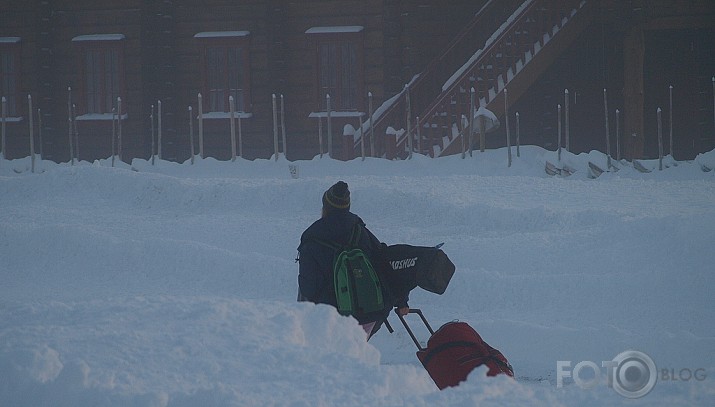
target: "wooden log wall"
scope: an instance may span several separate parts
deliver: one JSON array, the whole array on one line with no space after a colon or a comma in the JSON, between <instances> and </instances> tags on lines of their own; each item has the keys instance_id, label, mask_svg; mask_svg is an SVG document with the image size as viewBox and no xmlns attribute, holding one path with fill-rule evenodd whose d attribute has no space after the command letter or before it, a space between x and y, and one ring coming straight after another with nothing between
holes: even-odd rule
<instances>
[{"instance_id":1,"label":"wooden log wall","mask_svg":"<svg viewBox=\"0 0 715 407\"><path fill-rule=\"evenodd\" d=\"M307 158L317 153L317 122L307 116L320 105L315 87L317 78L315 46L304 32L314 26L362 25L364 93L373 92L376 107L399 90L434 58L486 1L455 0L447 6L441 0L308 0L300 3L277 0L209 0L199 3L186 0L165 1L135 0L51 1L31 0L0 2L0 37L20 37L21 93L20 114L26 117L26 94L32 94L35 108L42 108L45 158L63 162L69 159L67 116L67 87L71 85L80 113L83 106L77 44L71 38L89 34L123 34L122 49L124 61L124 106L129 119L123 125L125 157L149 157L150 108L160 98L163 102L164 146L165 158L183 160L189 156L187 106L197 107L196 94L202 89L200 43L193 37L197 32L249 30L252 118L243 122L246 158L267 157L273 152L271 94L285 95L289 158ZM529 116L539 116L546 92L541 87L548 81L558 91L549 103L562 98L563 87L576 85L573 94L581 102L590 99L581 97L603 87L603 77L614 86L615 108L621 100L628 132L638 134L630 150L634 158L648 153L648 88L658 86L648 74L654 33L670 32L712 38L715 31L715 3L710 0L599 0L600 19L573 49L556 58L552 67L530 87L523 99L511 102L522 110L523 137L528 140ZM109 156L108 138L112 128L107 122L80 125L80 153L83 160ZM694 82L706 82L713 75L713 42L704 39L693 42L698 54L690 59L697 68L692 70ZM8 125L8 157L26 156L27 119ZM606 61L596 63L606 71L590 79L571 75L573 56L589 66L606 56ZM206 126L218 135L213 148L222 154L229 150L220 138L228 134L228 120ZM707 148L705 133L709 127L705 118L700 121L693 150ZM712 111L711 100L700 94L693 99L703 100L691 109ZM533 139L546 146L544 126ZM335 135L342 133L342 122L334 123ZM581 148L599 147L598 143L586 142ZM571 84L564 83L561 78L570 78ZM606 40L604 48L598 36Z\"/></svg>"}]
</instances>

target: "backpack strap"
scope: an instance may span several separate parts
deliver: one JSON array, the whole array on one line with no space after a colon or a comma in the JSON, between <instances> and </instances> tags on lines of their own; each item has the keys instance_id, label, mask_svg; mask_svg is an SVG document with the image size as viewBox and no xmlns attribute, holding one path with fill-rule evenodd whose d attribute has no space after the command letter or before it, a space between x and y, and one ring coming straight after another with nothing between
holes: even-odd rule
<instances>
[{"instance_id":1,"label":"backpack strap","mask_svg":"<svg viewBox=\"0 0 715 407\"><path fill-rule=\"evenodd\" d=\"M360 239L362 228L360 224L361 223L356 223L353 227L350 238L348 242L349 246L355 247L357 246Z\"/></svg>"}]
</instances>

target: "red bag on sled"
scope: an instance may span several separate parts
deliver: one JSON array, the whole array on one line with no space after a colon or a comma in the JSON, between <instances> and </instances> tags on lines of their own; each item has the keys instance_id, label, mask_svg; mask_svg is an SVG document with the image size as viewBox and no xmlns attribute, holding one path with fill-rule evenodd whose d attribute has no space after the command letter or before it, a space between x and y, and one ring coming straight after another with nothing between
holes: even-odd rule
<instances>
[{"instance_id":1,"label":"red bag on sled","mask_svg":"<svg viewBox=\"0 0 715 407\"><path fill-rule=\"evenodd\" d=\"M458 321L446 323L435 332L431 328L420 310L411 308L410 313L418 314L432 335L427 342L427 347L423 348L419 343L403 317L399 317L418 348L417 356L440 390L447 387L456 386L461 382L465 380L471 371L482 365L486 365L489 369L486 376L495 376L499 374L504 374L514 377L513 369L501 352L484 342L479 334L467 323Z\"/></svg>"}]
</instances>

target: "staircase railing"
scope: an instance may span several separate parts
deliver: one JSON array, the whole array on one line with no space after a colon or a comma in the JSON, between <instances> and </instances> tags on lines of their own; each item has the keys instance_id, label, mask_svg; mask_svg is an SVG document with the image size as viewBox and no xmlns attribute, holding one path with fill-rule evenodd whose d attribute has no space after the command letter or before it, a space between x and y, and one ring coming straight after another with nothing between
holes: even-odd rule
<instances>
[{"instance_id":1,"label":"staircase railing","mask_svg":"<svg viewBox=\"0 0 715 407\"><path fill-rule=\"evenodd\" d=\"M439 56L431 61L423 71L413 79L409 86L411 112L414 114L424 110L436 96L440 94L443 83L480 47L499 26L505 18L511 14L524 0L488 0L470 21L445 48ZM384 139L388 133L390 128L397 129L406 129L407 111L406 93L404 89L384 105L382 110L376 111L373 115L373 129L375 133L376 155L392 158L390 148L394 143L384 143ZM368 122L364 122L363 129L367 135ZM356 146L359 152L359 137L356 137Z\"/></svg>"},{"instance_id":2,"label":"staircase railing","mask_svg":"<svg viewBox=\"0 0 715 407\"><path fill-rule=\"evenodd\" d=\"M503 113L504 105L494 103L505 87L571 19L586 4L586 0L526 0L511 15L500 27L491 30L491 36L481 42L482 48L463 58L464 65L446 72L453 72L452 76L440 81L439 88L435 91L433 80L439 77L430 71L447 71L441 67L443 57L437 58L425 71L425 78L421 82L422 75L409 86L409 92L404 91L377 123L384 127L375 126L376 134L385 135L383 128L403 129L399 136L386 141L387 158L402 156L408 143L415 138L418 128L421 138L413 142L413 152L416 146L421 146L421 153L435 156L445 151L450 144L469 129L469 111L482 105L490 107L499 116ZM407 126L407 97L409 93L412 117L419 116L419 120L410 118L411 125ZM476 106L470 106L471 88L475 91ZM458 47L460 42L456 40L452 47ZM429 99L431 103L424 104L424 99Z\"/></svg>"}]
</instances>

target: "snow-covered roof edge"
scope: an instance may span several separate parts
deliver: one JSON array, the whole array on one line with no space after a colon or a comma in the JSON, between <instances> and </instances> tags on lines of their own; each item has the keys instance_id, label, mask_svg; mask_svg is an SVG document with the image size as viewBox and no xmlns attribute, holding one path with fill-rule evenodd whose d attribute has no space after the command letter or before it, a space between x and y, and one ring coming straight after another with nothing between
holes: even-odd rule
<instances>
[{"instance_id":1,"label":"snow-covered roof edge","mask_svg":"<svg viewBox=\"0 0 715 407\"><path fill-rule=\"evenodd\" d=\"M212 31L210 32L200 32L194 35L194 38L215 38L236 37L244 37L250 35L250 31Z\"/></svg>"},{"instance_id":2,"label":"snow-covered roof edge","mask_svg":"<svg viewBox=\"0 0 715 407\"><path fill-rule=\"evenodd\" d=\"M125 36L122 34L92 34L88 35L83 35L77 36L72 39L72 42L91 41L113 41L124 40Z\"/></svg>"},{"instance_id":3,"label":"snow-covered roof edge","mask_svg":"<svg viewBox=\"0 0 715 407\"><path fill-rule=\"evenodd\" d=\"M312 27L305 31L306 34L320 34L343 33L355 33L363 31L364 27L362 26L321 26L317 27Z\"/></svg>"}]
</instances>

